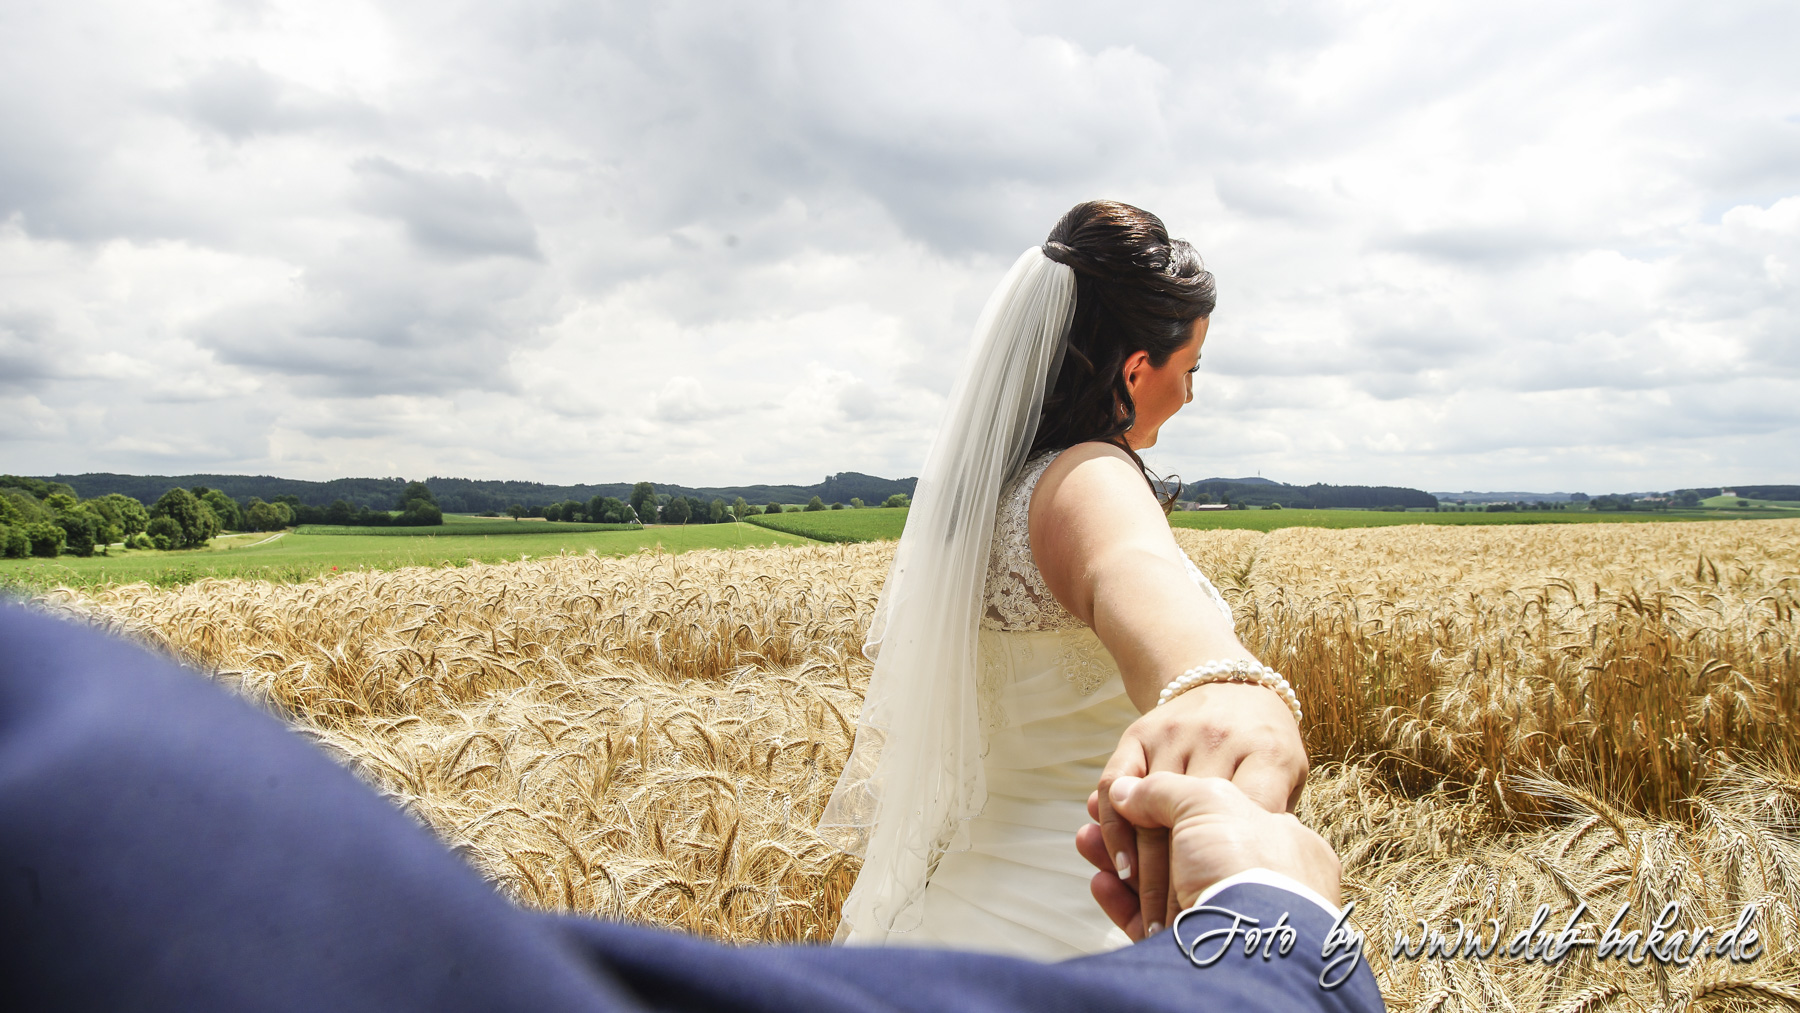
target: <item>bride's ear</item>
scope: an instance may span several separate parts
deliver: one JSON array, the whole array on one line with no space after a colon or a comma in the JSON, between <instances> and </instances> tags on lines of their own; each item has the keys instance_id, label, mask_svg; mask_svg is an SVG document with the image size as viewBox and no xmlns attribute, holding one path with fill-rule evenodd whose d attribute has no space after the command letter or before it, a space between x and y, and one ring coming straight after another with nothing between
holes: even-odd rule
<instances>
[{"instance_id":1,"label":"bride's ear","mask_svg":"<svg viewBox=\"0 0 1800 1013\"><path fill-rule=\"evenodd\" d=\"M1151 366L1149 352L1145 350L1140 350L1135 352L1125 360L1121 367L1121 375L1128 389L1135 395L1137 383Z\"/></svg>"}]
</instances>

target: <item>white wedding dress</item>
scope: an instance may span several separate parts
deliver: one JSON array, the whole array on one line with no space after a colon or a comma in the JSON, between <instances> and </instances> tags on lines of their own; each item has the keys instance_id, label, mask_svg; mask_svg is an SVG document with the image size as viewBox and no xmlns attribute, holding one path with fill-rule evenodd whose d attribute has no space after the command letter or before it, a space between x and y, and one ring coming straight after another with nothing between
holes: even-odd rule
<instances>
[{"instance_id":1,"label":"white wedding dress","mask_svg":"<svg viewBox=\"0 0 1800 1013\"><path fill-rule=\"evenodd\" d=\"M980 634L980 700L988 747L984 762L988 801L967 828L967 849L942 854L924 890L922 921L916 928L889 937L889 944L930 946L995 953L1048 961L1101 952L1129 944L1129 938L1108 920L1089 893L1092 868L1075 850L1075 831L1089 821L1085 805L1123 731L1140 714L1125 693L1119 670L1095 634L1052 597L1034 563L1028 541L1028 509L1033 488L1056 454L1035 457L1002 489L988 566ZM1189 560L1189 576L1230 620L1231 608Z\"/></svg>"}]
</instances>

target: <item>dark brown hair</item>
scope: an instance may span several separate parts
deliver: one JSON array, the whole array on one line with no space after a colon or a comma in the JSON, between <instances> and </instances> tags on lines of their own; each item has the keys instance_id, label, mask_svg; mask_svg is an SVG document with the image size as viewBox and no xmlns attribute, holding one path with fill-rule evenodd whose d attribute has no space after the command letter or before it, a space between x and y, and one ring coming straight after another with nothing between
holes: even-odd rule
<instances>
[{"instance_id":1,"label":"dark brown hair","mask_svg":"<svg viewBox=\"0 0 1800 1013\"><path fill-rule=\"evenodd\" d=\"M1154 490L1157 483L1123 436L1136 422L1136 408L1122 375L1123 363L1139 350L1148 351L1151 364L1160 368L1190 337L1194 320L1211 315L1217 299L1214 279L1188 242L1170 238L1162 220L1147 211L1116 201L1091 201L1076 205L1058 221L1041 249L1048 258L1073 268L1076 286L1075 306L1062 367L1045 400L1030 457L1090 441L1109 442L1128 452Z\"/></svg>"}]
</instances>

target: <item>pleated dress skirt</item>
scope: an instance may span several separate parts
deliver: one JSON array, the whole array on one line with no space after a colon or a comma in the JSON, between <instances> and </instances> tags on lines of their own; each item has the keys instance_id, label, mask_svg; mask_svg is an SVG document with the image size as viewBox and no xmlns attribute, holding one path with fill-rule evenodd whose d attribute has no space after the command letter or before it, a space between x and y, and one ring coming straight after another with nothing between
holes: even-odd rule
<instances>
[{"instance_id":1,"label":"pleated dress skirt","mask_svg":"<svg viewBox=\"0 0 1800 1013\"><path fill-rule=\"evenodd\" d=\"M1092 631L1085 629L1041 631L981 631L983 709L990 743L984 766L988 797L980 816L970 821L960 842L968 846L941 856L924 893L922 919L917 928L888 937L888 945L926 946L993 953L1049 961L1108 951L1129 944L1131 939L1109 921L1091 896L1089 882L1095 870L1075 850L1075 833L1090 820L1085 804L1125 728L1140 715L1126 695L1116 666Z\"/></svg>"}]
</instances>

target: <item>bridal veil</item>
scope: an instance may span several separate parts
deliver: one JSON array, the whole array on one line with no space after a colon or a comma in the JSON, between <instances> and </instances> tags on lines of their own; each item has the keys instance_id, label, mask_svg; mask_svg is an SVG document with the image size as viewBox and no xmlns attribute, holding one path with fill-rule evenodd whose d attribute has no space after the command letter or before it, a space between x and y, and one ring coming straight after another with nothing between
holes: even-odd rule
<instances>
[{"instance_id":1,"label":"bridal veil","mask_svg":"<svg viewBox=\"0 0 1800 1013\"><path fill-rule=\"evenodd\" d=\"M1022 253L986 304L975 329L971 351L919 478L903 533L863 647L874 666L850 756L818 826L823 835L864 859L861 873L844 906L837 941L878 944L919 924L925 886L939 854L967 848L966 822L980 814L986 801L982 759L986 750L978 693L978 640L985 576L999 493L1004 482L1022 466L1035 437L1044 399L1060 367L1075 301L1075 274L1034 247Z\"/></svg>"}]
</instances>

